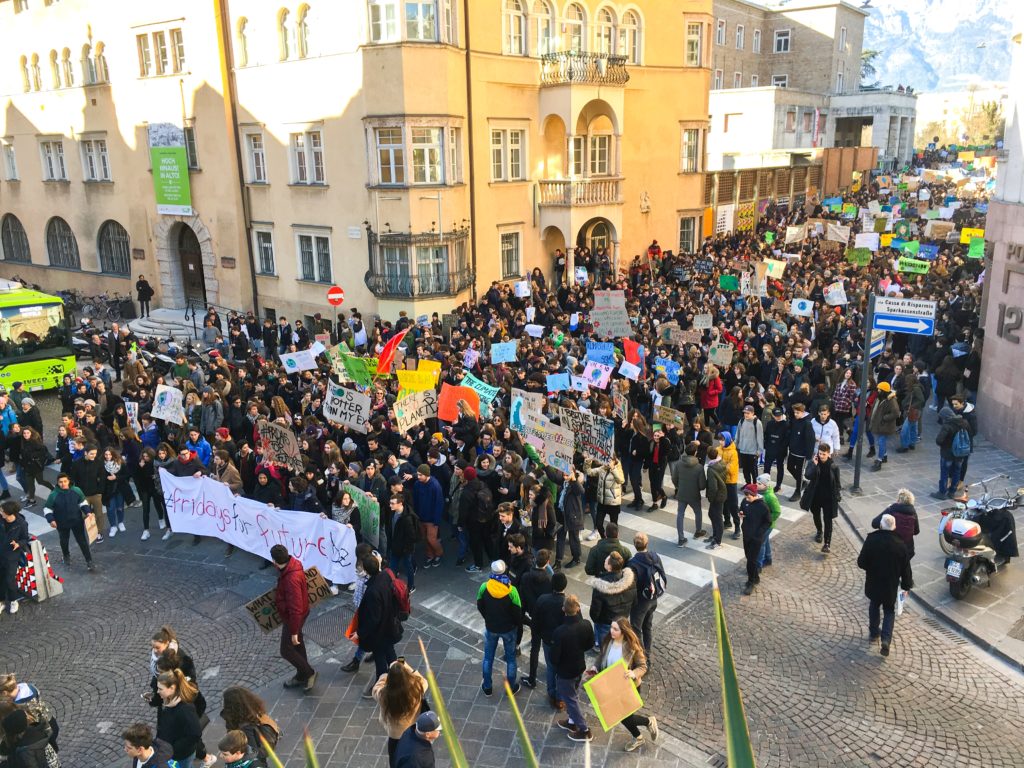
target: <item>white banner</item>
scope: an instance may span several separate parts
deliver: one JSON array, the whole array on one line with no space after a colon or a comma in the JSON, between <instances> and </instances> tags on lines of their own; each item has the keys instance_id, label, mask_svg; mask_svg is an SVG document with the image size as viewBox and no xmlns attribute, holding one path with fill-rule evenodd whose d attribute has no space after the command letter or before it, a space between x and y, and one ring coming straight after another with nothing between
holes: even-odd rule
<instances>
[{"instance_id":1,"label":"white banner","mask_svg":"<svg viewBox=\"0 0 1024 768\"><path fill-rule=\"evenodd\" d=\"M304 350L293 353L283 353L279 355L283 367L290 373L295 373L307 370L313 370L318 367L315 358L315 354L310 350Z\"/></svg>"},{"instance_id":2,"label":"white banner","mask_svg":"<svg viewBox=\"0 0 1024 768\"><path fill-rule=\"evenodd\" d=\"M803 224L798 226L787 226L784 243L787 244L799 243L804 237L806 227Z\"/></svg>"},{"instance_id":3,"label":"white banner","mask_svg":"<svg viewBox=\"0 0 1024 768\"><path fill-rule=\"evenodd\" d=\"M411 393L394 404L396 428L399 434L403 434L413 427L424 422L428 418L437 417L438 410L437 393L434 389Z\"/></svg>"},{"instance_id":4,"label":"white banner","mask_svg":"<svg viewBox=\"0 0 1024 768\"><path fill-rule=\"evenodd\" d=\"M848 243L851 227L830 223L826 227L826 240L833 241L837 241L845 244Z\"/></svg>"},{"instance_id":5,"label":"white banner","mask_svg":"<svg viewBox=\"0 0 1024 768\"><path fill-rule=\"evenodd\" d=\"M284 545L292 555L301 561L305 570L315 565L327 579L340 584L354 583L356 579L354 555L356 542L353 530L335 521L306 512L282 510L232 494L227 485L208 477L176 477L161 468L160 475L169 521L174 532L214 537L269 560L271 547L277 544Z\"/></svg>"},{"instance_id":6,"label":"white banner","mask_svg":"<svg viewBox=\"0 0 1024 768\"><path fill-rule=\"evenodd\" d=\"M328 386L328 392L323 405L323 413L325 418L333 423L343 425L363 434L367 433L367 426L371 411L371 401L370 397L359 392L330 382Z\"/></svg>"},{"instance_id":7,"label":"white banner","mask_svg":"<svg viewBox=\"0 0 1024 768\"><path fill-rule=\"evenodd\" d=\"M862 232L855 236L855 248L867 248L873 252L878 252L880 245L880 234L875 232Z\"/></svg>"},{"instance_id":8,"label":"white banner","mask_svg":"<svg viewBox=\"0 0 1024 768\"><path fill-rule=\"evenodd\" d=\"M151 414L154 418L162 419L180 426L184 424L185 418L183 407L183 392L176 388L161 384L157 386Z\"/></svg>"},{"instance_id":9,"label":"white banner","mask_svg":"<svg viewBox=\"0 0 1024 768\"><path fill-rule=\"evenodd\" d=\"M706 330L711 328L713 324L713 319L711 313L703 313L694 316L693 324L693 328L697 330Z\"/></svg>"}]
</instances>

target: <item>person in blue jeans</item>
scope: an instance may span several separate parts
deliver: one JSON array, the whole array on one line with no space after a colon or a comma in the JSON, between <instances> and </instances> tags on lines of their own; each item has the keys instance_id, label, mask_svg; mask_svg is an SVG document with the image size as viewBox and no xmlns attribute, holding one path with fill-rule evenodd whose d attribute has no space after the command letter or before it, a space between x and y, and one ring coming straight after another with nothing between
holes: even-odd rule
<instances>
[{"instance_id":1,"label":"person in blue jeans","mask_svg":"<svg viewBox=\"0 0 1024 768\"><path fill-rule=\"evenodd\" d=\"M504 560L495 560L490 567L491 571L490 578L478 589L477 606L485 621L484 641L485 645L482 666L482 690L486 696L492 695L492 673L495 654L499 640L503 645L506 668L506 677L514 695L520 690L517 674L516 650L518 630L522 623L523 615L520 598L516 587L512 586Z\"/></svg>"}]
</instances>

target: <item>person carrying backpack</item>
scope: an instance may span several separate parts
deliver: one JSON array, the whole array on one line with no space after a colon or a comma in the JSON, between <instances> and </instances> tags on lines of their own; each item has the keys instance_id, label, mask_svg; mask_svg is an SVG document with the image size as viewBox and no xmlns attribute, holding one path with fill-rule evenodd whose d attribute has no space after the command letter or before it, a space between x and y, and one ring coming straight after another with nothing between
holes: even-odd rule
<instances>
[{"instance_id":1,"label":"person carrying backpack","mask_svg":"<svg viewBox=\"0 0 1024 768\"><path fill-rule=\"evenodd\" d=\"M634 534L633 543L637 551L626 565L636 573L637 600L631 611L630 623L637 633L641 635L646 656L650 658L653 639L653 621L659 598L666 592L667 579L662 561L659 555L648 550L649 540L645 532L638 532Z\"/></svg>"},{"instance_id":2,"label":"person carrying backpack","mask_svg":"<svg viewBox=\"0 0 1024 768\"><path fill-rule=\"evenodd\" d=\"M895 522L895 531L906 546L908 557L907 571L912 574L910 562L915 555L914 537L920 533L919 519L915 507L915 495L908 489L902 488L897 491L896 502L890 505L872 521L871 527L876 530L880 530L881 521L884 515L893 515Z\"/></svg>"},{"instance_id":3,"label":"person carrying backpack","mask_svg":"<svg viewBox=\"0 0 1024 768\"><path fill-rule=\"evenodd\" d=\"M963 415L949 406L944 406L939 412L941 427L934 441L940 448L940 471L938 492L931 494L933 498L944 500L952 497L961 479L961 469L965 459L969 457L973 449L973 442L970 425Z\"/></svg>"}]
</instances>

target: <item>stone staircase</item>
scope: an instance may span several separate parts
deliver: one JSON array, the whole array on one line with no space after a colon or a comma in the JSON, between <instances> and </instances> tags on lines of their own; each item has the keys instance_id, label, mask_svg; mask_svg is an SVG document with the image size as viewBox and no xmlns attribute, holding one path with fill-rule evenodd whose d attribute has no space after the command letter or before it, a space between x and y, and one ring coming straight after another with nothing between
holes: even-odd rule
<instances>
[{"instance_id":1,"label":"stone staircase","mask_svg":"<svg viewBox=\"0 0 1024 768\"><path fill-rule=\"evenodd\" d=\"M186 309L174 309L160 308L152 310L150 317L132 320L128 323L128 327L140 338L146 338L150 336L161 338L173 337L178 338L191 338L196 341L199 337L193 332L193 325L191 320L186 320Z\"/></svg>"}]
</instances>

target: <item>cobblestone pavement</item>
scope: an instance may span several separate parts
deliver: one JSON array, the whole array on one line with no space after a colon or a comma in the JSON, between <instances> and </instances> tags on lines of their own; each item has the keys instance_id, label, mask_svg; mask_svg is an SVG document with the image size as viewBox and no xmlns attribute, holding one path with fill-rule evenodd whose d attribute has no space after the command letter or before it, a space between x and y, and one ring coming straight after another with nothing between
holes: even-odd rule
<instances>
[{"instance_id":1,"label":"cobblestone pavement","mask_svg":"<svg viewBox=\"0 0 1024 768\"><path fill-rule=\"evenodd\" d=\"M1024 743L1019 724L1024 713L1024 683L1019 675L997 663L913 607L897 620L891 657L884 659L867 639L863 574L856 566L857 551L842 534L834 536L831 556L822 556L811 539L813 527L806 517L796 532L773 543L775 565L765 571L760 589L750 598L739 595L744 579L738 572L723 579L722 589L736 663L759 766L839 767L887 766L900 767L1020 766ZM694 599L659 631L646 701L668 731L713 755L724 751L714 628L709 599Z\"/></svg>"}]
</instances>

